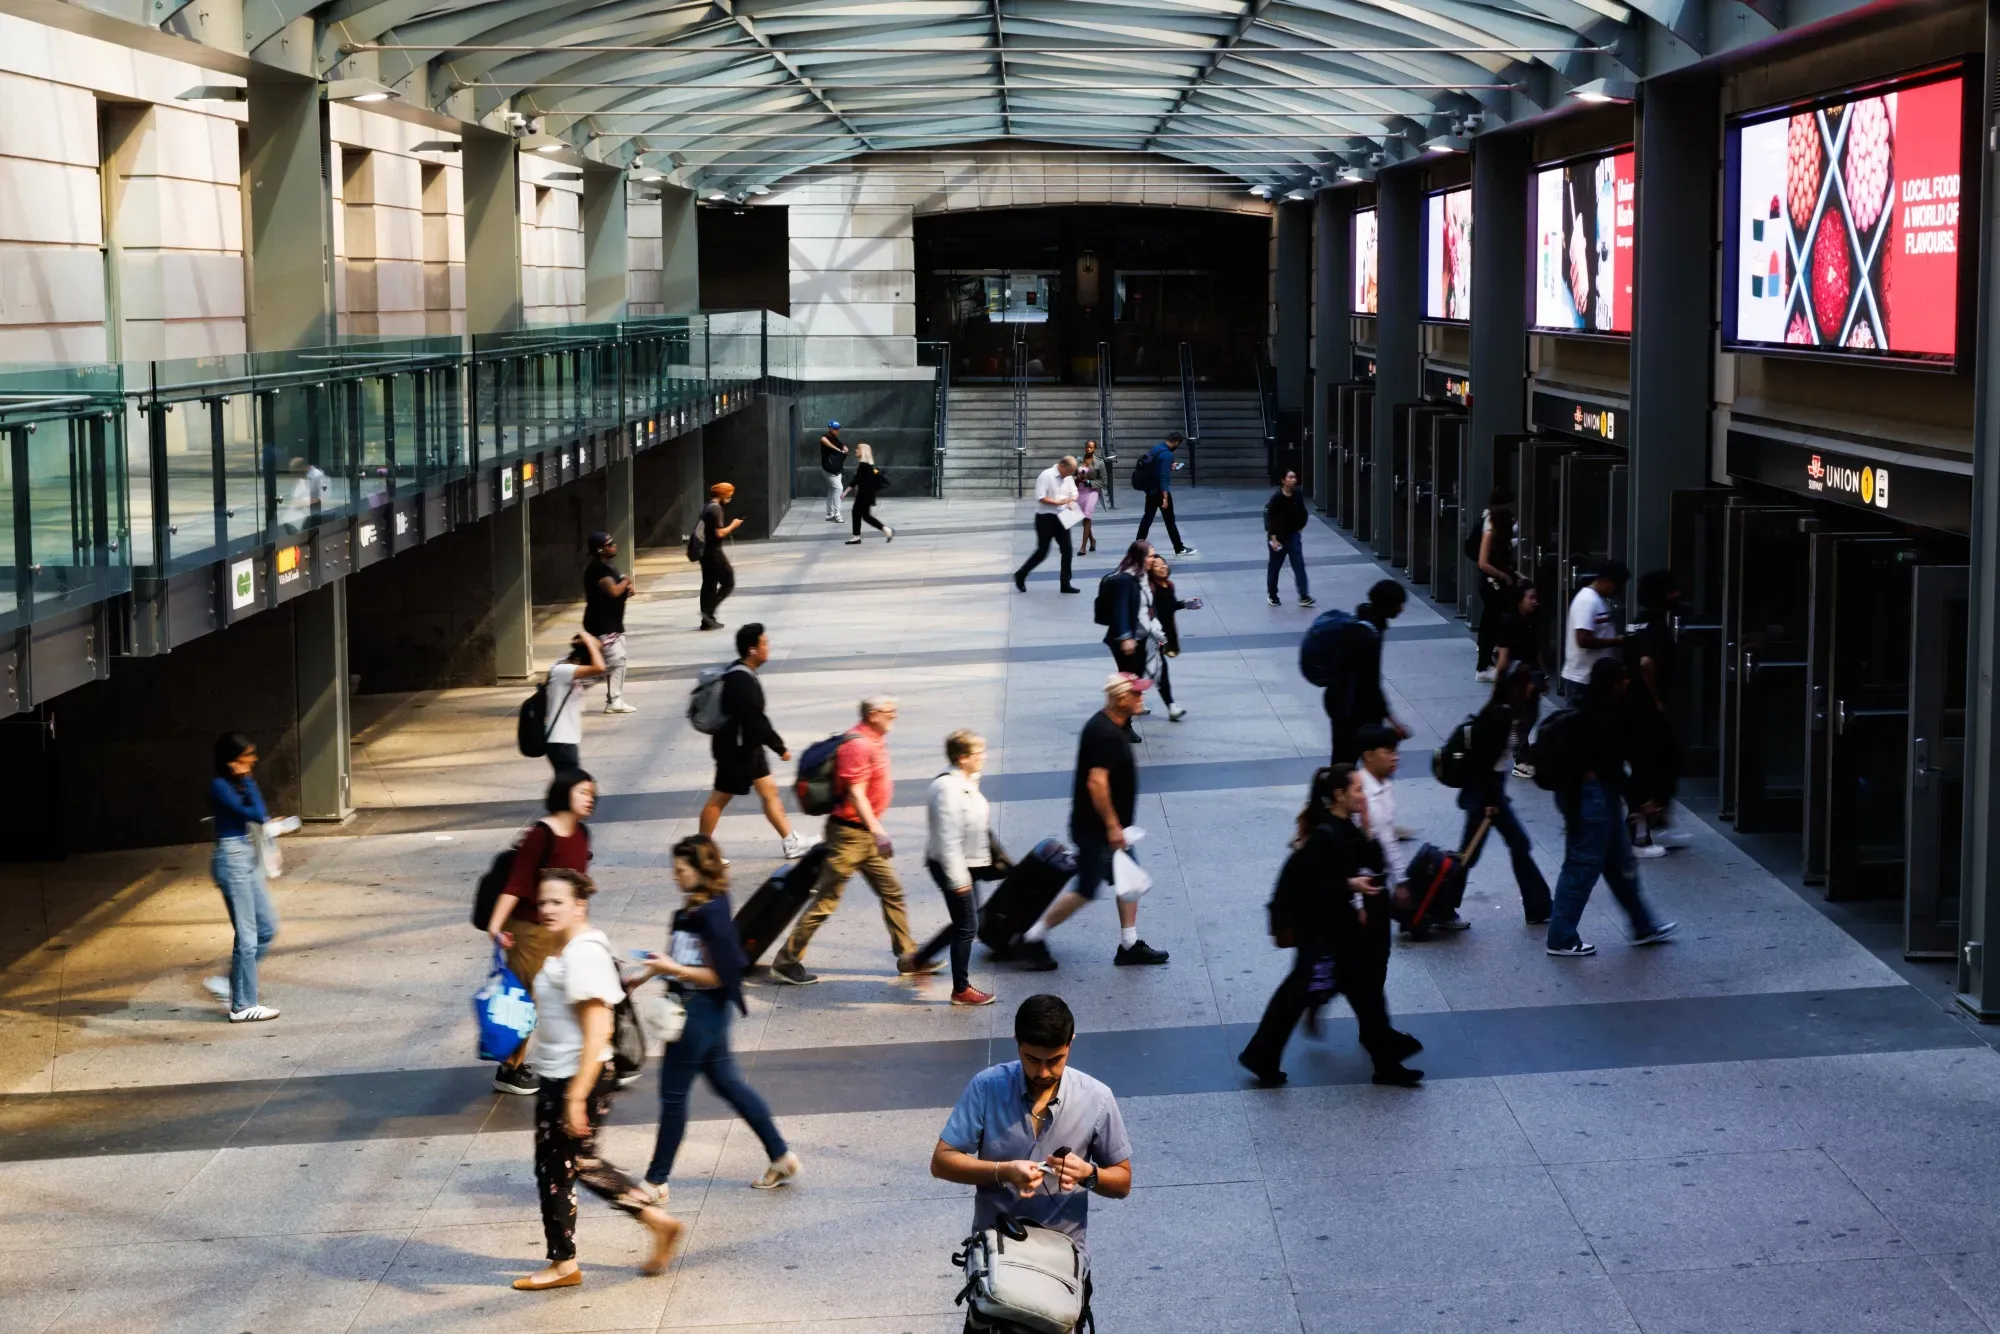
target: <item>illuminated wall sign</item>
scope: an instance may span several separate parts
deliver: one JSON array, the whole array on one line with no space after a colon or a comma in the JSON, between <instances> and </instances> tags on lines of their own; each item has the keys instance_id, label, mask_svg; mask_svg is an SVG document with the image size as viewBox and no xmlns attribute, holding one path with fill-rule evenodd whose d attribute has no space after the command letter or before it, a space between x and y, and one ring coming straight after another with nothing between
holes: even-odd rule
<instances>
[{"instance_id":1,"label":"illuminated wall sign","mask_svg":"<svg viewBox=\"0 0 2000 1334\"><path fill-rule=\"evenodd\" d=\"M1354 378L1358 380L1372 381L1376 378L1377 370L1377 361L1373 355L1356 354L1353 358L1352 366Z\"/></svg>"},{"instance_id":2,"label":"illuminated wall sign","mask_svg":"<svg viewBox=\"0 0 2000 1334\"><path fill-rule=\"evenodd\" d=\"M1626 443L1629 430L1629 409L1627 405L1579 399L1537 390L1533 395L1530 411L1532 425L1558 433L1622 445Z\"/></svg>"},{"instance_id":3,"label":"illuminated wall sign","mask_svg":"<svg viewBox=\"0 0 2000 1334\"><path fill-rule=\"evenodd\" d=\"M513 499L515 492L515 483L514 472L512 468L506 468L499 473L500 494L503 501Z\"/></svg>"},{"instance_id":4,"label":"illuminated wall sign","mask_svg":"<svg viewBox=\"0 0 2000 1334\"><path fill-rule=\"evenodd\" d=\"M1730 430L1727 445L1727 470L1736 477L1759 482L1819 500L1867 509L1878 515L1949 532L1969 534L1971 513L1971 465L1908 455L1889 460L1831 447L1822 442L1781 439L1742 430Z\"/></svg>"},{"instance_id":5,"label":"illuminated wall sign","mask_svg":"<svg viewBox=\"0 0 2000 1334\"><path fill-rule=\"evenodd\" d=\"M380 544L380 533L378 527L373 523L361 523L359 527L359 546L365 549Z\"/></svg>"},{"instance_id":6,"label":"illuminated wall sign","mask_svg":"<svg viewBox=\"0 0 2000 1334\"><path fill-rule=\"evenodd\" d=\"M1535 207L1533 325L1539 330L1628 336L1631 330L1636 228L1635 154L1629 149L1545 167L1534 176Z\"/></svg>"},{"instance_id":7,"label":"illuminated wall sign","mask_svg":"<svg viewBox=\"0 0 2000 1334\"><path fill-rule=\"evenodd\" d=\"M229 574L231 611L240 611L252 605L255 600L255 568L253 559L242 559L231 564Z\"/></svg>"},{"instance_id":8,"label":"illuminated wall sign","mask_svg":"<svg viewBox=\"0 0 2000 1334\"><path fill-rule=\"evenodd\" d=\"M1472 394L1471 382L1467 376L1456 371L1428 367L1424 369L1423 391L1424 397L1469 405Z\"/></svg>"},{"instance_id":9,"label":"illuminated wall sign","mask_svg":"<svg viewBox=\"0 0 2000 1334\"><path fill-rule=\"evenodd\" d=\"M1470 319L1472 301L1470 284L1473 229L1472 190L1468 185L1427 196L1423 264L1423 316L1428 321L1464 323Z\"/></svg>"},{"instance_id":10,"label":"illuminated wall sign","mask_svg":"<svg viewBox=\"0 0 2000 1334\"><path fill-rule=\"evenodd\" d=\"M1378 313L1379 250L1378 245L1378 213L1373 207L1356 211L1352 216L1351 252L1350 314L1374 316Z\"/></svg>"},{"instance_id":11,"label":"illuminated wall sign","mask_svg":"<svg viewBox=\"0 0 2000 1334\"><path fill-rule=\"evenodd\" d=\"M1954 365L1963 315L1961 251L1960 202L1967 182L1965 157L1967 104L1964 68L1958 65L1846 90L1731 120L1725 138L1724 344L1734 349Z\"/></svg>"},{"instance_id":12,"label":"illuminated wall sign","mask_svg":"<svg viewBox=\"0 0 2000 1334\"><path fill-rule=\"evenodd\" d=\"M410 516L406 512L399 510L394 514L394 527L395 535L399 537L406 535L410 527Z\"/></svg>"},{"instance_id":13,"label":"illuminated wall sign","mask_svg":"<svg viewBox=\"0 0 2000 1334\"><path fill-rule=\"evenodd\" d=\"M520 466L523 486L530 485L534 482L536 471L536 465L530 461L523 461Z\"/></svg>"},{"instance_id":14,"label":"illuminated wall sign","mask_svg":"<svg viewBox=\"0 0 2000 1334\"><path fill-rule=\"evenodd\" d=\"M298 581L302 576L301 550L297 545L278 548L274 558L274 569L277 581L280 586L288 586Z\"/></svg>"}]
</instances>

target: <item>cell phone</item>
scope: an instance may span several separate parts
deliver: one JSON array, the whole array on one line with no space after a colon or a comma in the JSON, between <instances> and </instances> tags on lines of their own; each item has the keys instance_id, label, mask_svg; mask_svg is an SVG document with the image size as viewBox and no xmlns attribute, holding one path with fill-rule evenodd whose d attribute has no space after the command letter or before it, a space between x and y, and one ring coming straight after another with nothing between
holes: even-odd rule
<instances>
[{"instance_id":1,"label":"cell phone","mask_svg":"<svg viewBox=\"0 0 2000 1334\"><path fill-rule=\"evenodd\" d=\"M644 962L650 959L653 955L653 951L641 950L631 950L630 955L633 959Z\"/></svg>"},{"instance_id":2,"label":"cell phone","mask_svg":"<svg viewBox=\"0 0 2000 1334\"><path fill-rule=\"evenodd\" d=\"M1049 1160L1045 1161L1062 1159L1069 1155L1071 1149L1067 1146L1063 1146L1054 1151Z\"/></svg>"}]
</instances>

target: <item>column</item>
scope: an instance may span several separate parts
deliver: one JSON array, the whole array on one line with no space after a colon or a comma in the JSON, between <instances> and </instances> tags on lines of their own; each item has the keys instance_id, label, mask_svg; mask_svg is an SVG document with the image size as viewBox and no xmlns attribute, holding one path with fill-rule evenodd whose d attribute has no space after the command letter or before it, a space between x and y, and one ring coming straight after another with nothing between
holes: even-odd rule
<instances>
[{"instance_id":1,"label":"column","mask_svg":"<svg viewBox=\"0 0 2000 1334\"><path fill-rule=\"evenodd\" d=\"M1379 250L1376 395L1374 420L1373 547L1376 555L1386 560L1390 556L1393 497L1393 436L1397 405L1416 401L1420 390L1421 230L1423 223L1420 167L1383 170L1378 177Z\"/></svg>"},{"instance_id":2,"label":"column","mask_svg":"<svg viewBox=\"0 0 2000 1334\"><path fill-rule=\"evenodd\" d=\"M1674 79L1644 84L1638 118L1637 155L1641 176L1638 200L1632 369L1632 433L1629 462L1629 564L1634 574L1669 565L1671 493L1705 486L1709 475L1714 354L1711 314L1716 165L1719 137L1719 91L1713 81Z\"/></svg>"},{"instance_id":3,"label":"column","mask_svg":"<svg viewBox=\"0 0 2000 1334\"><path fill-rule=\"evenodd\" d=\"M613 537L628 566L636 561L635 456L630 450L629 435L623 451L606 466L607 491L606 502L607 514L606 529Z\"/></svg>"},{"instance_id":4,"label":"column","mask_svg":"<svg viewBox=\"0 0 2000 1334\"><path fill-rule=\"evenodd\" d=\"M462 142L466 280L467 331L474 334L501 332L519 327L522 319L521 240L516 144L510 136L476 133L468 129Z\"/></svg>"},{"instance_id":5,"label":"column","mask_svg":"<svg viewBox=\"0 0 2000 1334\"><path fill-rule=\"evenodd\" d=\"M302 80L274 81L252 78L247 95L247 141L251 187L249 252L252 288L249 346L255 352L323 345L331 341L331 202L325 167L328 134L319 84Z\"/></svg>"},{"instance_id":6,"label":"column","mask_svg":"<svg viewBox=\"0 0 2000 1334\"><path fill-rule=\"evenodd\" d=\"M1308 357L1311 322L1312 207L1307 203L1290 201L1278 205L1276 221L1276 280L1277 330L1272 358L1277 381L1278 423L1277 453L1271 462L1274 485L1284 468L1297 468L1307 396Z\"/></svg>"},{"instance_id":7,"label":"column","mask_svg":"<svg viewBox=\"0 0 2000 1334\"><path fill-rule=\"evenodd\" d=\"M300 764L300 817L307 821L340 822L352 814L350 738L351 734L345 581L339 581L300 597L292 604L295 645L294 667L297 699Z\"/></svg>"},{"instance_id":8,"label":"column","mask_svg":"<svg viewBox=\"0 0 2000 1334\"><path fill-rule=\"evenodd\" d=\"M1527 371L1526 294L1522 266L1529 252L1527 230L1528 182L1532 161L1532 139L1526 134L1495 134L1478 137L1473 151L1474 227L1469 370L1473 395L1468 419L1473 445L1460 486L1462 518L1476 521L1494 484L1492 446L1495 435L1523 430Z\"/></svg>"},{"instance_id":9,"label":"column","mask_svg":"<svg viewBox=\"0 0 2000 1334\"><path fill-rule=\"evenodd\" d=\"M1323 512L1329 508L1331 480L1327 451L1336 425L1329 416L1328 396L1331 385L1352 379L1352 326L1350 300L1352 190L1321 190L1316 201L1314 269L1313 343L1315 368L1313 402L1308 407L1312 442L1319 455L1314 462L1314 501Z\"/></svg>"},{"instance_id":10,"label":"column","mask_svg":"<svg viewBox=\"0 0 2000 1334\"><path fill-rule=\"evenodd\" d=\"M690 190L661 184L661 302L665 314L694 313L700 308L698 242L695 194Z\"/></svg>"},{"instance_id":11,"label":"column","mask_svg":"<svg viewBox=\"0 0 2000 1334\"><path fill-rule=\"evenodd\" d=\"M495 642L494 661L496 677L503 681L528 679L535 674L532 609L530 507L526 500L497 512L488 521L492 530L493 589L492 622Z\"/></svg>"},{"instance_id":12,"label":"column","mask_svg":"<svg viewBox=\"0 0 2000 1334\"><path fill-rule=\"evenodd\" d=\"M624 319L629 279L627 224L626 173L615 168L586 163L584 170L582 209L586 322L612 322Z\"/></svg>"},{"instance_id":13,"label":"column","mask_svg":"<svg viewBox=\"0 0 2000 1334\"><path fill-rule=\"evenodd\" d=\"M2000 448L2000 406L1993 398L2000 381L2000 271L1993 248L2000 243L2000 201L1995 198L1995 152L1990 138L1980 156L1981 184L1977 214L1964 215L1968 229L1976 219L1978 267L1976 388L1966 742L1960 947L1956 984L1958 1004L1985 1022L2000 1020L2000 966L1990 967L1985 955L1986 938L2000 921L2000 707L1996 706L1995 683L2000 674L2000 469L1995 468L1995 451ZM1984 85L1993 88L1995 52L2000 52L2000 16L1988 7ZM1995 115L1995 97L1986 96L1986 123Z\"/></svg>"}]
</instances>

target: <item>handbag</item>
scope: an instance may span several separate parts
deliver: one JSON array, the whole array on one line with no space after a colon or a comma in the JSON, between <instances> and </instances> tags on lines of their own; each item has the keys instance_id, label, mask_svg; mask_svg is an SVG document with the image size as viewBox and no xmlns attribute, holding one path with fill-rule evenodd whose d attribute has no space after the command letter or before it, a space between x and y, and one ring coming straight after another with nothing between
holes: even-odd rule
<instances>
[{"instance_id":1,"label":"handbag","mask_svg":"<svg viewBox=\"0 0 2000 1334\"><path fill-rule=\"evenodd\" d=\"M485 983L474 995L472 1004L479 1031L478 1055L481 1061L504 1061L513 1055L534 1030L538 1018L531 994L509 967L496 944L491 969Z\"/></svg>"},{"instance_id":2,"label":"handbag","mask_svg":"<svg viewBox=\"0 0 2000 1334\"><path fill-rule=\"evenodd\" d=\"M628 993L631 1007L646 1038L649 1050L656 1047L663 1049L680 1039L686 1025L686 1008L682 999L663 984L658 987L650 987L642 984Z\"/></svg>"}]
</instances>

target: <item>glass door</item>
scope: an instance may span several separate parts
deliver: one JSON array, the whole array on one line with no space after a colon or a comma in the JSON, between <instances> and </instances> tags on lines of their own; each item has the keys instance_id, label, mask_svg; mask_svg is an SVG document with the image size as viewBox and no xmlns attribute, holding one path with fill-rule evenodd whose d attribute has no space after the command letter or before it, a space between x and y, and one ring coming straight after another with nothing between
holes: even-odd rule
<instances>
[{"instance_id":1,"label":"glass door","mask_svg":"<svg viewBox=\"0 0 2000 1334\"><path fill-rule=\"evenodd\" d=\"M1724 575L1725 515L1731 492L1719 489L1675 491L1670 498L1670 562L1681 597L1676 618L1675 643L1680 662L1668 704L1680 723L1683 774L1691 778L1717 775L1722 727L1720 699Z\"/></svg>"},{"instance_id":2,"label":"glass door","mask_svg":"<svg viewBox=\"0 0 2000 1334\"><path fill-rule=\"evenodd\" d=\"M1352 483L1347 493L1348 511L1343 518L1357 542L1368 543L1373 541L1374 419L1376 400L1375 389L1368 387L1356 393L1353 416L1355 426L1351 453Z\"/></svg>"},{"instance_id":3,"label":"glass door","mask_svg":"<svg viewBox=\"0 0 2000 1334\"><path fill-rule=\"evenodd\" d=\"M1909 573L1917 552L1907 541L1888 535L1813 532L1809 538L1812 589L1806 744L1807 798L1803 815L1803 876L1807 883L1826 883L1829 899L1886 898L1901 895L1908 712Z\"/></svg>"},{"instance_id":4,"label":"glass door","mask_svg":"<svg viewBox=\"0 0 2000 1334\"><path fill-rule=\"evenodd\" d=\"M1969 575L1967 566L1918 566L1911 571L1912 633L1910 637L1908 759L1906 786L1906 829L1904 954L1910 958L1948 959L1955 957L1959 942L1966 725Z\"/></svg>"},{"instance_id":5,"label":"glass door","mask_svg":"<svg viewBox=\"0 0 2000 1334\"><path fill-rule=\"evenodd\" d=\"M1458 604L1461 590L1462 532L1461 467L1470 422L1462 415L1440 417L1434 427L1432 442L1434 498L1430 536L1431 554L1432 596L1439 604Z\"/></svg>"},{"instance_id":6,"label":"glass door","mask_svg":"<svg viewBox=\"0 0 2000 1334\"><path fill-rule=\"evenodd\" d=\"M1725 681L1731 718L1722 761L1729 769L1735 827L1743 833L1796 831L1802 823L1805 781L1811 549L1801 526L1804 510L1731 506L1729 643L1734 669Z\"/></svg>"},{"instance_id":7,"label":"glass door","mask_svg":"<svg viewBox=\"0 0 2000 1334\"><path fill-rule=\"evenodd\" d=\"M1404 562L1410 581L1415 584L1429 584L1432 579L1432 526L1435 504L1435 440L1437 423L1444 419L1442 414L1427 413L1413 418L1408 453L1408 485L1406 489L1406 545Z\"/></svg>"},{"instance_id":8,"label":"glass door","mask_svg":"<svg viewBox=\"0 0 2000 1334\"><path fill-rule=\"evenodd\" d=\"M1542 613L1544 661L1549 664L1552 677L1559 672L1563 659L1562 644L1569 600L1563 589L1561 570L1562 464L1580 448L1574 443L1544 439L1528 439L1516 453L1517 572L1539 590Z\"/></svg>"}]
</instances>

